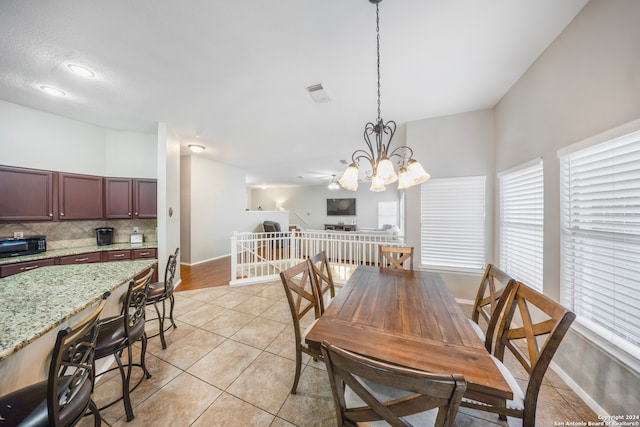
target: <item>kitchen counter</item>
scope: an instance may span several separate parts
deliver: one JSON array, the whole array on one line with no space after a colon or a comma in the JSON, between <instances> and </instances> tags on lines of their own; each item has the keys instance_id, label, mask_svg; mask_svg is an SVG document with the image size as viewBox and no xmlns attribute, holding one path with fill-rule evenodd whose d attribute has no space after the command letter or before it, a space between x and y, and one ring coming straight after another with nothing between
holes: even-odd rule
<instances>
[{"instance_id":1,"label":"kitchen counter","mask_svg":"<svg viewBox=\"0 0 640 427\"><path fill-rule=\"evenodd\" d=\"M156 262L152 259L46 267L0 279L0 362L67 321L98 301L107 290L113 293L110 299L117 298L114 291ZM107 247L99 247L113 250L118 244ZM44 253L51 255L53 251ZM132 248L128 243L126 248Z\"/></svg>"},{"instance_id":2,"label":"kitchen counter","mask_svg":"<svg viewBox=\"0 0 640 427\"><path fill-rule=\"evenodd\" d=\"M37 254L20 256L16 257L0 258L0 265L45 259L73 255L77 255L85 253L110 251L119 250L142 249L148 249L157 248L157 242L144 242L139 244L119 243L103 246L91 246L74 248L51 250Z\"/></svg>"}]
</instances>

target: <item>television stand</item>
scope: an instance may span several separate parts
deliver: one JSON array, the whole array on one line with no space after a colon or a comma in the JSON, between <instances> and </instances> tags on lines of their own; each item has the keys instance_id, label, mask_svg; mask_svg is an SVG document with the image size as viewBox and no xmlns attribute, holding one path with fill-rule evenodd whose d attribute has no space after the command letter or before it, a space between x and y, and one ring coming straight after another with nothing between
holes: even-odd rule
<instances>
[{"instance_id":1,"label":"television stand","mask_svg":"<svg viewBox=\"0 0 640 427\"><path fill-rule=\"evenodd\" d=\"M325 230L346 231L356 231L357 226L353 224L324 224Z\"/></svg>"}]
</instances>

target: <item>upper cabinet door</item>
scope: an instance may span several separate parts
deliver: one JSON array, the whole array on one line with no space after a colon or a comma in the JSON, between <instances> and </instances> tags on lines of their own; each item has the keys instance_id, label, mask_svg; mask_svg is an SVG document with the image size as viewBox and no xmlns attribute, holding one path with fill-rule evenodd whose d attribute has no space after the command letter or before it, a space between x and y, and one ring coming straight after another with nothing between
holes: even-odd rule
<instances>
[{"instance_id":1,"label":"upper cabinet door","mask_svg":"<svg viewBox=\"0 0 640 427\"><path fill-rule=\"evenodd\" d=\"M157 180L153 179L134 179L134 214L136 219L148 219L157 217Z\"/></svg>"},{"instance_id":2,"label":"upper cabinet door","mask_svg":"<svg viewBox=\"0 0 640 427\"><path fill-rule=\"evenodd\" d=\"M53 186L54 172L48 171L0 166L0 220L7 221L50 221L54 219L53 192Z\"/></svg>"},{"instance_id":3,"label":"upper cabinet door","mask_svg":"<svg viewBox=\"0 0 640 427\"><path fill-rule=\"evenodd\" d=\"M59 209L58 218L61 220L102 219L104 217L103 200L103 178L98 176L94 176L64 173L58 173L58 191Z\"/></svg>"},{"instance_id":4,"label":"upper cabinet door","mask_svg":"<svg viewBox=\"0 0 640 427\"><path fill-rule=\"evenodd\" d=\"M105 215L107 219L133 219L133 207L132 203L133 199L133 180L126 178L105 178Z\"/></svg>"}]
</instances>

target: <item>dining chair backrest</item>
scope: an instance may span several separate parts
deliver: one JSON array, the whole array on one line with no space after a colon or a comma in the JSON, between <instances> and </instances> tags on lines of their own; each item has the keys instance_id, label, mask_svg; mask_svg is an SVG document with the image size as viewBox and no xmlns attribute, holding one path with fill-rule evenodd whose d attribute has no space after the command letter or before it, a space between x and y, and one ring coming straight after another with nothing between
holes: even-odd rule
<instances>
[{"instance_id":1,"label":"dining chair backrest","mask_svg":"<svg viewBox=\"0 0 640 427\"><path fill-rule=\"evenodd\" d=\"M456 414L467 385L463 377L457 374L451 375L429 373L382 362L340 348L324 342L321 347L331 385L336 413L339 426L382 420L394 426L427 426L426 419L433 420L433 426L454 426ZM423 417L412 419L411 415L422 413ZM424 414L427 411L436 409L437 413ZM356 396L350 397L350 392Z\"/></svg>"},{"instance_id":2,"label":"dining chair backrest","mask_svg":"<svg viewBox=\"0 0 640 427\"><path fill-rule=\"evenodd\" d=\"M330 266L325 251L322 251L309 259L313 270L318 291L320 311L323 314L325 307L324 295L328 290L331 298L335 297L335 287Z\"/></svg>"},{"instance_id":3,"label":"dining chair backrest","mask_svg":"<svg viewBox=\"0 0 640 427\"><path fill-rule=\"evenodd\" d=\"M492 351L491 347L493 342L493 333L500 317L500 312L497 308L500 299L505 294L509 284L515 280L498 267L492 264L488 264L482 277L476 296L471 318L478 326L482 321L487 324L487 329L482 330L485 340L485 346L490 353Z\"/></svg>"},{"instance_id":4,"label":"dining chair backrest","mask_svg":"<svg viewBox=\"0 0 640 427\"><path fill-rule=\"evenodd\" d=\"M47 406L50 426L63 426L72 425L78 422L92 403L91 398L95 376L94 367L95 346L98 334L98 321L110 293L106 292L99 303L85 319L73 326L62 329L58 332L51 359L47 387Z\"/></svg>"},{"instance_id":5,"label":"dining chair backrest","mask_svg":"<svg viewBox=\"0 0 640 427\"><path fill-rule=\"evenodd\" d=\"M413 270L413 256L414 248L412 247L379 245L379 259L380 267L385 268L398 269L402 270L405 269L405 262L408 261L410 266L409 270Z\"/></svg>"},{"instance_id":6,"label":"dining chair backrest","mask_svg":"<svg viewBox=\"0 0 640 427\"><path fill-rule=\"evenodd\" d=\"M308 347L304 341L304 335L306 332L301 330L301 321L306 321L311 326L322 314L319 301L318 288L315 281L315 276L311 262L308 260L307 260L281 272L280 275L292 317L295 340L296 364L296 369L291 394L295 394L301 373L302 357L303 352L311 356L315 359L321 358L320 350ZM310 317L304 317L313 310L314 316L312 321Z\"/></svg>"},{"instance_id":7,"label":"dining chair backrest","mask_svg":"<svg viewBox=\"0 0 640 427\"><path fill-rule=\"evenodd\" d=\"M515 282L507 302L497 334L494 352L497 359L504 361L505 350L509 350L529 374L529 380L524 396L524 410L522 415L525 425L535 425L535 415L538 395L543 378L553 357L575 318L575 314L549 298L521 282ZM522 347L517 344L523 340L525 345Z\"/></svg>"},{"instance_id":8,"label":"dining chair backrest","mask_svg":"<svg viewBox=\"0 0 640 427\"><path fill-rule=\"evenodd\" d=\"M175 273L177 266L178 256L179 252L179 248L177 248L174 254L170 255L165 269L164 284L165 292L170 290L173 288L173 284L175 277Z\"/></svg>"},{"instance_id":9,"label":"dining chair backrest","mask_svg":"<svg viewBox=\"0 0 640 427\"><path fill-rule=\"evenodd\" d=\"M153 264L144 275L134 280L130 281L129 285L122 308L123 309L125 334L128 337L132 336L131 331L135 328L137 324L145 321L145 310L148 291L151 280L157 265Z\"/></svg>"}]
</instances>

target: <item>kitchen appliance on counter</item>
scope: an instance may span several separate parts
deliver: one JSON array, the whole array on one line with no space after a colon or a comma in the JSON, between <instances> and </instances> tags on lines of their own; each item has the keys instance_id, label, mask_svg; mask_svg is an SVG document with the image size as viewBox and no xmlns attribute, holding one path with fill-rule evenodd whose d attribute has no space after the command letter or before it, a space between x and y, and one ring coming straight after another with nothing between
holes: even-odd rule
<instances>
[{"instance_id":1,"label":"kitchen appliance on counter","mask_svg":"<svg viewBox=\"0 0 640 427\"><path fill-rule=\"evenodd\" d=\"M112 244L113 227L103 227L101 228L96 228L96 238L98 246L106 246Z\"/></svg>"},{"instance_id":2,"label":"kitchen appliance on counter","mask_svg":"<svg viewBox=\"0 0 640 427\"><path fill-rule=\"evenodd\" d=\"M20 239L10 238L0 238L0 258L12 257L26 255L41 253L46 251L46 236L28 236Z\"/></svg>"},{"instance_id":3,"label":"kitchen appliance on counter","mask_svg":"<svg viewBox=\"0 0 640 427\"><path fill-rule=\"evenodd\" d=\"M130 235L130 243L133 244L142 244L143 242L143 234L141 233L135 233L134 231L134 233Z\"/></svg>"}]
</instances>

